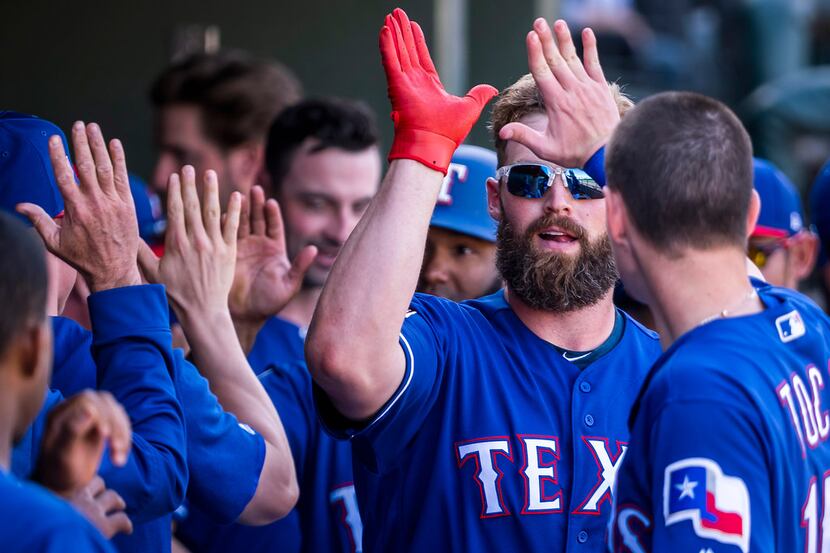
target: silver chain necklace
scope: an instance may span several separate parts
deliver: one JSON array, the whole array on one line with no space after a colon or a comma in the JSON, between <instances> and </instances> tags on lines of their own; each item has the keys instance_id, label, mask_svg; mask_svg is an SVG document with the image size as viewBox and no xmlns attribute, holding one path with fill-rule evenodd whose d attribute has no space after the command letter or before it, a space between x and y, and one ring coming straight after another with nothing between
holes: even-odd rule
<instances>
[{"instance_id":1,"label":"silver chain necklace","mask_svg":"<svg viewBox=\"0 0 830 553\"><path fill-rule=\"evenodd\" d=\"M743 306L749 301L755 299L758 295L756 290L753 287L750 292L735 306L729 309L725 309L700 321L697 326L702 326L716 319L728 317L731 312L733 312Z\"/></svg>"}]
</instances>

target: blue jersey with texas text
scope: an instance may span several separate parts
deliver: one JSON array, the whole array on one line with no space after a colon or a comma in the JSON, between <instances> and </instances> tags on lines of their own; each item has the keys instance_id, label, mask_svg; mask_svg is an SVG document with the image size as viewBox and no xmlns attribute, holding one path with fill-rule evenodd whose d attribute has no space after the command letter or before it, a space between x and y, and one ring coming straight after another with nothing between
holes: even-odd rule
<instances>
[{"instance_id":1,"label":"blue jersey with texas text","mask_svg":"<svg viewBox=\"0 0 830 553\"><path fill-rule=\"evenodd\" d=\"M632 413L633 424L630 449L618 474L611 551L636 553L673 551L732 553L767 552L793 553L827 551L830 544L830 385L830 320L815 304L796 292L754 282L766 310L754 315L712 321L682 335L655 364Z\"/></svg>"},{"instance_id":2,"label":"blue jersey with texas text","mask_svg":"<svg viewBox=\"0 0 830 553\"><path fill-rule=\"evenodd\" d=\"M417 293L401 330L400 343L406 358L405 376L397 391L372 420L356 429L336 414L322 393L317 394L319 414L333 433L351 439L357 498L364 525L363 551L599 551L604 547L606 522L610 514L610 490L628 442L627 415L649 367L661 352L656 335L623 314L618 321L625 326L618 344L583 370L565 359L555 346L532 333L513 312L501 292L461 304Z\"/></svg>"},{"instance_id":3,"label":"blue jersey with texas text","mask_svg":"<svg viewBox=\"0 0 830 553\"><path fill-rule=\"evenodd\" d=\"M278 412L289 442L297 473L300 489L300 498L296 507L283 519L265 526L217 525L197 509L192 509L178 527L177 534L181 541L192 550L204 553L217 553L234 550L250 553L269 553L275 550L275 544L279 544L279 552L299 552L360 553L362 528L353 483L351 448L347 442L336 440L323 431L313 407L311 377L304 363L296 362L280 366L273 365L260 372L259 379Z\"/></svg>"}]
</instances>

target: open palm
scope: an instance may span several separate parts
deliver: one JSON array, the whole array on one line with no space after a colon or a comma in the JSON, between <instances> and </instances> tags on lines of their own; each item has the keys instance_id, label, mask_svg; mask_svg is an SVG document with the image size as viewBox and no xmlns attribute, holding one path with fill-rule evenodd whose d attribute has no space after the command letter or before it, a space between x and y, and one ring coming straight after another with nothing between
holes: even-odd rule
<instances>
[{"instance_id":1,"label":"open palm","mask_svg":"<svg viewBox=\"0 0 830 553\"><path fill-rule=\"evenodd\" d=\"M244 203L238 235L236 268L228 305L235 320L262 321L279 312L294 296L301 286L304 274L316 256L316 247L308 246L299 253L293 263L289 260L286 248L283 224L278 204L274 199L265 202L263 188L253 187L249 202Z\"/></svg>"}]
</instances>

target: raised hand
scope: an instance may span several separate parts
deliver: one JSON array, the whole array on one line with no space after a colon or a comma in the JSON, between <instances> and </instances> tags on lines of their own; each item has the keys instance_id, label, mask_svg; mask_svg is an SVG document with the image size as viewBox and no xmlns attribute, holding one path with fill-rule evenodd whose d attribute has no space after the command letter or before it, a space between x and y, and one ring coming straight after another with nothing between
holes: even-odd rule
<instances>
[{"instance_id":1,"label":"raised hand","mask_svg":"<svg viewBox=\"0 0 830 553\"><path fill-rule=\"evenodd\" d=\"M107 489L104 480L99 476L95 476L90 483L67 498L72 505L108 539L119 533L131 534L133 530L132 522L125 513L126 504L119 494L113 490Z\"/></svg>"},{"instance_id":2,"label":"raised hand","mask_svg":"<svg viewBox=\"0 0 830 553\"><path fill-rule=\"evenodd\" d=\"M18 210L29 218L41 236L48 250L78 270L93 292L126 285L141 284L136 261L139 239L137 222L128 177L123 147L117 139L110 142L108 150L98 124L75 122L71 133L79 184L75 183L75 175L58 136L52 136L49 141L50 159L65 206L65 215L58 224L39 206L28 203L18 205Z\"/></svg>"},{"instance_id":3,"label":"raised hand","mask_svg":"<svg viewBox=\"0 0 830 553\"><path fill-rule=\"evenodd\" d=\"M316 256L316 246L307 246L298 253L293 263L288 259L283 224L279 207L273 198L266 201L262 187L256 186L251 189L250 202L243 199L238 236L235 274L229 300L229 307L234 320L249 322L260 325L277 313L291 300L300 288L304 275Z\"/></svg>"},{"instance_id":4,"label":"raised hand","mask_svg":"<svg viewBox=\"0 0 830 553\"><path fill-rule=\"evenodd\" d=\"M465 138L477 120L485 104L498 92L490 85L479 85L470 90L463 98L446 93L431 59L422 30L418 24L410 21L403 10L397 8L386 20L380 34L380 49L388 86L388 92L392 107L392 117L395 128L395 136L388 159L412 159L445 174L452 155L457 147Z\"/></svg>"},{"instance_id":5,"label":"raised hand","mask_svg":"<svg viewBox=\"0 0 830 553\"><path fill-rule=\"evenodd\" d=\"M168 227L166 233L164 256L159 260L144 243L139 252L139 264L148 281L165 284L173 307L182 322L185 318L208 314L222 314L228 312L228 297L233 280L236 256L237 232L240 217L241 195L236 191L230 197L224 222L222 223L219 201L217 175L213 170L206 171L204 177L204 206L201 206L197 192L195 171L192 166L183 166L180 177L176 172L170 176L167 192Z\"/></svg>"},{"instance_id":6,"label":"raised hand","mask_svg":"<svg viewBox=\"0 0 830 553\"><path fill-rule=\"evenodd\" d=\"M114 465L122 466L126 463L131 447L132 435L130 421L122 406L107 392L85 391L69 398L55 407L49 415L34 476L35 480L67 499L91 482L97 473L105 445L109 445L109 454Z\"/></svg>"},{"instance_id":7,"label":"raised hand","mask_svg":"<svg viewBox=\"0 0 830 553\"><path fill-rule=\"evenodd\" d=\"M618 109L604 76L599 61L595 36L590 28L582 32L584 63L580 61L566 23L558 19L554 25L556 42L546 21L540 18L536 20L526 39L529 67L544 101L549 124L545 132L539 132L521 123L509 123L500 130L499 137L504 140L513 140L524 145L541 158L565 167L582 167L591 156L606 143L620 119Z\"/></svg>"}]
</instances>

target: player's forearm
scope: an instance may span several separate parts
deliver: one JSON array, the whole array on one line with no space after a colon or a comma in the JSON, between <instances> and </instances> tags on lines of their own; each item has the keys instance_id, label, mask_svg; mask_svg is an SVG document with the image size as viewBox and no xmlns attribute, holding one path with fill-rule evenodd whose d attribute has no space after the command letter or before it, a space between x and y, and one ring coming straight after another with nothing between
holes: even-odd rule
<instances>
[{"instance_id":1,"label":"player's forearm","mask_svg":"<svg viewBox=\"0 0 830 553\"><path fill-rule=\"evenodd\" d=\"M262 435L267 445L266 462L262 473L260 486L275 492L268 497L265 504L254 508L244 522L259 524L269 522L287 513L296 501L296 474L287 438L280 418L273 404L248 363L235 334L232 320L228 311L212 314L194 312L183 314L181 321L191 347L193 359L201 374L208 380L211 389L225 410L235 415L240 422L248 425ZM284 503L290 504L287 510L281 513Z\"/></svg>"},{"instance_id":2,"label":"player's forearm","mask_svg":"<svg viewBox=\"0 0 830 553\"><path fill-rule=\"evenodd\" d=\"M376 383L383 388L391 387L390 394L399 383L390 381L383 374L399 355L398 337L405 313L417 284L431 214L442 180L440 173L414 161L397 159L391 165L379 193L340 253L320 297L307 338L306 353L310 372L320 386L342 407L338 397L352 387L356 393L363 384ZM357 413L343 413L352 416Z\"/></svg>"}]
</instances>

